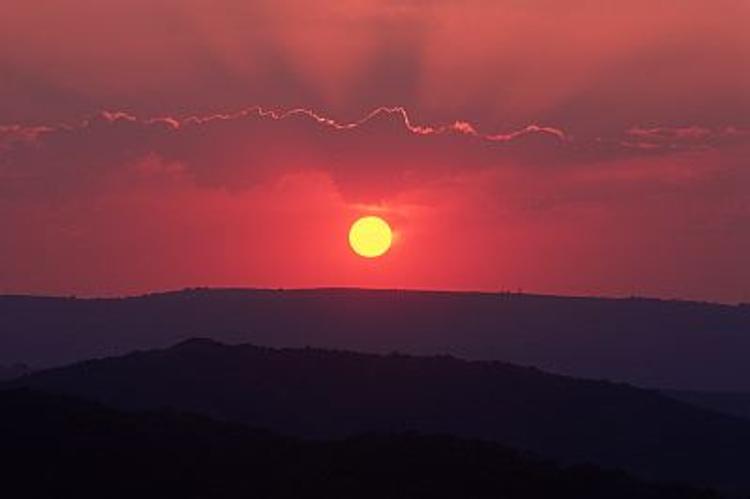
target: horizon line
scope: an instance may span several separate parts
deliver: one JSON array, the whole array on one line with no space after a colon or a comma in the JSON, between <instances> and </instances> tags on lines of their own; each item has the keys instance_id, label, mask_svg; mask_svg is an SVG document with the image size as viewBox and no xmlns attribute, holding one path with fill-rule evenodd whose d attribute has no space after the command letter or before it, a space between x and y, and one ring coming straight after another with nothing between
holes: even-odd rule
<instances>
[{"instance_id":1,"label":"horizon line","mask_svg":"<svg viewBox=\"0 0 750 499\"><path fill-rule=\"evenodd\" d=\"M415 288L348 286L313 286L309 287L245 286L217 285L219 286L190 286L112 295L94 295L70 293L65 294L22 292L0 293L0 299L11 298L68 299L85 301L118 300L136 299L164 295L184 294L191 292L224 292L228 291L245 292L292 293L307 292L334 292L338 291L361 292L427 294L472 295L483 295L537 298L552 298L576 300L645 301L686 303L733 307L750 307L750 303L741 301L727 302L699 299L659 297L633 294L629 295L561 294L523 291L523 288L490 290Z\"/></svg>"}]
</instances>

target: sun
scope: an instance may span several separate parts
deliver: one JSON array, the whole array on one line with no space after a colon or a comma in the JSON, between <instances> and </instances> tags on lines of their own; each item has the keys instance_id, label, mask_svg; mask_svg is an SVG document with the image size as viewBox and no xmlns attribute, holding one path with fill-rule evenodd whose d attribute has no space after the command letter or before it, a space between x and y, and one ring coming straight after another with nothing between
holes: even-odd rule
<instances>
[{"instance_id":1,"label":"sun","mask_svg":"<svg viewBox=\"0 0 750 499\"><path fill-rule=\"evenodd\" d=\"M383 219L377 216L366 216L360 218L353 223L349 232L349 242L352 249L356 254L366 258L375 258L383 255L390 249L393 239L393 233L388 223Z\"/></svg>"}]
</instances>

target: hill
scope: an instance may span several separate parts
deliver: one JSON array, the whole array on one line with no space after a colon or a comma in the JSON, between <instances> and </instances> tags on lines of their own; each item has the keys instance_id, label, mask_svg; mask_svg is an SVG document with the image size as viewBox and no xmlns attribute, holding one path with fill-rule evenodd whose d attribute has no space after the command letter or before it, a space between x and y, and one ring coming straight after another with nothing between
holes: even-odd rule
<instances>
[{"instance_id":1,"label":"hill","mask_svg":"<svg viewBox=\"0 0 750 499\"><path fill-rule=\"evenodd\" d=\"M278 347L303 347L307 345L381 353L396 351L418 354L450 354L471 359L500 359L567 375L615 380L663 389L750 391L750 306L732 306L690 302L631 299L574 298L510 294L388 291L345 289L313 290L209 290L203 289L119 299L42 298L15 296L0 297L0 364L25 363L42 368L85 359L126 353L132 350L164 347L191 337L207 337L233 343L248 342Z\"/></svg>"},{"instance_id":2,"label":"hill","mask_svg":"<svg viewBox=\"0 0 750 499\"><path fill-rule=\"evenodd\" d=\"M26 390L0 391L0 437L4 451L3 489L22 491L25 498L60 497L129 499L136 497L200 499L248 497L304 499L309 498L405 499L470 497L475 498L536 499L542 497L581 499L718 499L718 495L705 490L642 482L622 473L604 471L589 467L564 469L496 445L441 436L395 435L370 435L342 441L316 442L284 438L190 415L171 412L151 413L126 413L74 399Z\"/></svg>"},{"instance_id":3,"label":"hill","mask_svg":"<svg viewBox=\"0 0 750 499\"><path fill-rule=\"evenodd\" d=\"M681 401L718 412L743 418L750 420L750 393L736 392L691 391L666 391L665 394Z\"/></svg>"},{"instance_id":4,"label":"hill","mask_svg":"<svg viewBox=\"0 0 750 499\"><path fill-rule=\"evenodd\" d=\"M31 369L27 366L23 364L16 364L14 365L6 366L0 365L0 381L16 378L31 372Z\"/></svg>"},{"instance_id":5,"label":"hill","mask_svg":"<svg viewBox=\"0 0 750 499\"><path fill-rule=\"evenodd\" d=\"M84 397L119 409L144 410L167 408L207 415L221 420L236 421L290 435L320 438L338 438L370 432L416 431L495 441L568 463L590 463L632 471L648 479L689 480L696 484L750 489L746 463L750 460L750 423L681 403L657 392L601 381L588 381L543 373L539 370L495 362L469 362L450 357L385 356L310 349L272 349L246 345L230 346L199 338L167 349L132 353L126 356L85 362L67 367L34 373L8 384Z\"/></svg>"}]
</instances>

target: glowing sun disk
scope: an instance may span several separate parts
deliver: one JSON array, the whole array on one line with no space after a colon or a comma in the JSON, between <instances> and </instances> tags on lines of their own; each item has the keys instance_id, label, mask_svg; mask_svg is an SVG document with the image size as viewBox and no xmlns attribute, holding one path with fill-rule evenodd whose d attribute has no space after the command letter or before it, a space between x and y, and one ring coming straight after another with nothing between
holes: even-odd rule
<instances>
[{"instance_id":1,"label":"glowing sun disk","mask_svg":"<svg viewBox=\"0 0 750 499\"><path fill-rule=\"evenodd\" d=\"M366 258L375 258L381 256L387 252L391 246L393 238L392 230L385 220L377 216L365 216L357 220L351 227L349 233L349 242L351 247L356 254Z\"/></svg>"}]
</instances>

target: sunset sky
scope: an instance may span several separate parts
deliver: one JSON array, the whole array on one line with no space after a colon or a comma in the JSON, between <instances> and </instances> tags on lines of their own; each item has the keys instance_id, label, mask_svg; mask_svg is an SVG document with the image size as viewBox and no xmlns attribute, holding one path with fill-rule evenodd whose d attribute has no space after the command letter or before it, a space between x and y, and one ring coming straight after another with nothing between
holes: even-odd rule
<instances>
[{"instance_id":1,"label":"sunset sky","mask_svg":"<svg viewBox=\"0 0 750 499\"><path fill-rule=\"evenodd\" d=\"M750 300L750 3L746 0L589 1L585 0L72 0L4 0L0 20L0 292L110 296L193 286L305 287L344 286L513 291L583 295L648 296L734 302ZM395 232L392 250L376 260L359 257L348 246L347 233L353 221L371 213L386 218Z\"/></svg>"}]
</instances>

